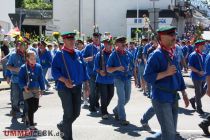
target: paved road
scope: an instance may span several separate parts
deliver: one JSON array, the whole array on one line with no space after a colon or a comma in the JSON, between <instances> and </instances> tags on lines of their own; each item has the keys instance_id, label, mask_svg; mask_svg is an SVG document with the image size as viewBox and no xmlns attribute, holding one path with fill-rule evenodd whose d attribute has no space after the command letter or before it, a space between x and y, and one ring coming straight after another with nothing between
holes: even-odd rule
<instances>
[{"instance_id":1,"label":"paved road","mask_svg":"<svg viewBox=\"0 0 210 140\"><path fill-rule=\"evenodd\" d=\"M131 125L122 127L112 117L108 120L104 121L101 118L99 113L95 114L90 114L88 110L83 108L81 111L80 117L78 118L73 126L75 140L142 140L147 137L152 135L156 132L161 131L158 123L156 117L153 117L149 123L153 131L149 132L143 130L139 122L140 116L141 118L143 114L151 105L150 100L146 97L136 88L132 84L132 93L130 102L126 105L127 118L131 123ZM43 95L40 100L40 107L35 116L35 122L38 122L37 128L40 130L52 130L54 135L58 132L56 125L62 118L62 112L61 103L57 94L54 90L52 90L53 94ZM182 101L180 101L180 110L178 126L178 132L180 132L182 137L190 140L199 139L210 139L202 137L202 132L197 125L202 119L191 107L185 108ZM25 126L22 124L21 119L12 119L9 115L10 110L9 99L10 97L8 89L7 91L0 91L0 131L0 139L10 139L15 140L20 138L13 137L9 136L5 136L5 130L16 130L25 129ZM205 112L210 112L210 98L206 96L202 99L203 103L203 108ZM40 136L35 139L44 139L57 140L61 138L58 136ZM116 93L109 107L109 111L111 114L113 108L117 102ZM187 91L189 96L193 96L194 92L193 88L188 88ZM191 87L193 86L189 77L185 77L186 83Z\"/></svg>"}]
</instances>

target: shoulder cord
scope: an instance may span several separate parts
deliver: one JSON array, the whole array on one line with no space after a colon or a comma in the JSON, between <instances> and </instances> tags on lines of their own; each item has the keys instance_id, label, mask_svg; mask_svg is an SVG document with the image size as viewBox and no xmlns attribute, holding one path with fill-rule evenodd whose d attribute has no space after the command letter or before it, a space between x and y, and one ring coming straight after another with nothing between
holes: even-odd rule
<instances>
[{"instance_id":1,"label":"shoulder cord","mask_svg":"<svg viewBox=\"0 0 210 140\"><path fill-rule=\"evenodd\" d=\"M161 50L163 53L168 63L168 65L172 65L172 61L169 57L162 48Z\"/></svg>"},{"instance_id":2,"label":"shoulder cord","mask_svg":"<svg viewBox=\"0 0 210 140\"><path fill-rule=\"evenodd\" d=\"M23 56L25 63L26 69L27 81L27 87L28 87L30 83L29 72L26 59L26 55L24 55L24 58Z\"/></svg>"},{"instance_id":3,"label":"shoulder cord","mask_svg":"<svg viewBox=\"0 0 210 140\"><path fill-rule=\"evenodd\" d=\"M27 87L28 87L30 83L29 72L28 68L27 63L25 63L26 67L26 71L27 75L26 73L27 77Z\"/></svg>"},{"instance_id":4,"label":"shoulder cord","mask_svg":"<svg viewBox=\"0 0 210 140\"><path fill-rule=\"evenodd\" d=\"M199 65L201 69L201 71L203 71L203 67L202 67L200 59L198 55L200 55L196 53L199 63ZM201 57L202 57L202 56L201 55Z\"/></svg>"},{"instance_id":5,"label":"shoulder cord","mask_svg":"<svg viewBox=\"0 0 210 140\"><path fill-rule=\"evenodd\" d=\"M101 68L104 72L105 70L105 63L104 56L104 52L101 50L100 56L101 60L100 59L101 66Z\"/></svg>"},{"instance_id":6,"label":"shoulder cord","mask_svg":"<svg viewBox=\"0 0 210 140\"><path fill-rule=\"evenodd\" d=\"M69 80L71 81L71 79L70 74L68 70L66 61L64 57L64 51L60 52L62 53L62 57L64 64L67 74Z\"/></svg>"},{"instance_id":7,"label":"shoulder cord","mask_svg":"<svg viewBox=\"0 0 210 140\"><path fill-rule=\"evenodd\" d=\"M115 51L116 54L119 62L120 64L121 67L122 65L122 64L119 56L117 52Z\"/></svg>"},{"instance_id":8,"label":"shoulder cord","mask_svg":"<svg viewBox=\"0 0 210 140\"><path fill-rule=\"evenodd\" d=\"M174 94L176 95L176 99L180 98L179 97L179 95L177 91L169 89L165 87L162 87L155 85L156 88L162 91ZM163 51L164 55L165 56L167 60L169 65L172 65L172 61L165 53L162 49L161 49Z\"/></svg>"}]
</instances>

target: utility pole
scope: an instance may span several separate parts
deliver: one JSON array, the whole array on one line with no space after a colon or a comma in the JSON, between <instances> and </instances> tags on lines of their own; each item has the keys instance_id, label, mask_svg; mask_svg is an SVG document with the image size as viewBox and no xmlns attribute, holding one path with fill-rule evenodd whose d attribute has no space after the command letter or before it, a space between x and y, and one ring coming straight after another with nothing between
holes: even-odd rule
<instances>
[{"instance_id":1,"label":"utility pole","mask_svg":"<svg viewBox=\"0 0 210 140\"><path fill-rule=\"evenodd\" d=\"M79 38L81 34L81 0L79 0Z\"/></svg>"},{"instance_id":2,"label":"utility pole","mask_svg":"<svg viewBox=\"0 0 210 140\"><path fill-rule=\"evenodd\" d=\"M96 0L94 0L94 27L96 24Z\"/></svg>"},{"instance_id":3,"label":"utility pole","mask_svg":"<svg viewBox=\"0 0 210 140\"><path fill-rule=\"evenodd\" d=\"M21 23L22 19L22 8L20 8L20 17L19 28L20 32L21 31L22 21Z\"/></svg>"},{"instance_id":4,"label":"utility pole","mask_svg":"<svg viewBox=\"0 0 210 140\"><path fill-rule=\"evenodd\" d=\"M139 25L138 27L139 23L139 0L137 0L137 25L136 32L137 30L136 35L138 43L139 41L139 35L138 31Z\"/></svg>"}]
</instances>

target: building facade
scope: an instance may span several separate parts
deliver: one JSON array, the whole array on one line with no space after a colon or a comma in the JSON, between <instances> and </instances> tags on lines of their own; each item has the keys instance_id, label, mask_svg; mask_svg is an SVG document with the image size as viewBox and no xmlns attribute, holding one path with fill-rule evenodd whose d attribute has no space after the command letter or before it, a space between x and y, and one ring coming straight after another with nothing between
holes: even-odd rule
<instances>
[{"instance_id":1,"label":"building facade","mask_svg":"<svg viewBox=\"0 0 210 140\"><path fill-rule=\"evenodd\" d=\"M13 26L10 19L8 15L8 13L15 13L15 0L7 0L7 1L1 4L0 13L0 24L2 27L5 33L7 33L12 27ZM2 1L4 0L0 0Z\"/></svg>"},{"instance_id":2,"label":"building facade","mask_svg":"<svg viewBox=\"0 0 210 140\"><path fill-rule=\"evenodd\" d=\"M151 0L76 0L78 1L72 0L53 0L53 25L57 27L56 29L60 31L60 32L77 30L82 32L86 34L86 36L91 36L93 29L93 25L98 25L100 33L109 32L114 36L124 35L130 38L133 36L131 32L137 28L149 28L145 27L145 23L142 15L145 14L151 19L150 9L157 8L159 14L159 18L155 22L159 22L158 26L170 25L174 25L179 28L179 32L183 33L184 29L184 21L180 22L179 18L173 10L178 0L159 0L154 2ZM139 13L136 12L139 10Z\"/></svg>"}]
</instances>

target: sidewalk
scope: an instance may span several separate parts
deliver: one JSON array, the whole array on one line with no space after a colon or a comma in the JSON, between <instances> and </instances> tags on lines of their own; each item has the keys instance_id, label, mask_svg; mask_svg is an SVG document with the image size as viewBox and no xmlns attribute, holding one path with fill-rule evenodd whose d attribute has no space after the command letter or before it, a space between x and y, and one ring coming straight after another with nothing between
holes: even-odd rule
<instances>
[{"instance_id":1,"label":"sidewalk","mask_svg":"<svg viewBox=\"0 0 210 140\"><path fill-rule=\"evenodd\" d=\"M5 90L9 90L10 89L10 85L6 83L8 82L4 81L1 81L0 86L0 91Z\"/></svg>"},{"instance_id":2,"label":"sidewalk","mask_svg":"<svg viewBox=\"0 0 210 140\"><path fill-rule=\"evenodd\" d=\"M8 84L7 83L3 78L3 74L1 70L0 73L0 91L5 90L6 90L10 89L10 85Z\"/></svg>"}]
</instances>

